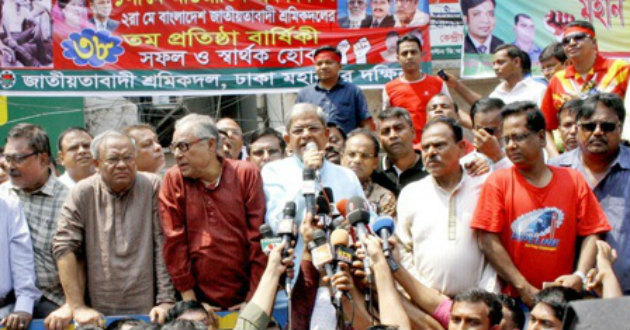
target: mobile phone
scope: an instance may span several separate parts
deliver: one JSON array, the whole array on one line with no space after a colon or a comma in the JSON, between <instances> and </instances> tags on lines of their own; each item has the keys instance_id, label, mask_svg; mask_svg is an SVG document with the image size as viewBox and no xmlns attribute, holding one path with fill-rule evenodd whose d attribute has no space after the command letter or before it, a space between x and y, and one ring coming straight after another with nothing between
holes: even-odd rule
<instances>
[{"instance_id":1,"label":"mobile phone","mask_svg":"<svg viewBox=\"0 0 630 330\"><path fill-rule=\"evenodd\" d=\"M439 77L443 79L444 81L448 81L449 80L447 75L445 73L443 69L440 69L437 73Z\"/></svg>"}]
</instances>

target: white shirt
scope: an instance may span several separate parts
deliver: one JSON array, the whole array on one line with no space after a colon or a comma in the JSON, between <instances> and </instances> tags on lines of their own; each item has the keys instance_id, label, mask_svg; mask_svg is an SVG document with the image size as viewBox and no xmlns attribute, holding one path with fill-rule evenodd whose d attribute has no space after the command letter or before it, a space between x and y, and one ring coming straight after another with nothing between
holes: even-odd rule
<instances>
[{"instance_id":1,"label":"white shirt","mask_svg":"<svg viewBox=\"0 0 630 330\"><path fill-rule=\"evenodd\" d=\"M489 96L492 98L498 98L507 104L518 101L530 101L535 103L539 108L547 88L545 85L535 80L531 76L525 78L517 83L510 91L507 91L507 84L504 80L499 84Z\"/></svg>"},{"instance_id":2,"label":"white shirt","mask_svg":"<svg viewBox=\"0 0 630 330\"><path fill-rule=\"evenodd\" d=\"M424 12L417 8L412 19L407 25L403 26L403 25L398 18L399 17L395 17L395 26L393 27L408 27L423 26L428 24L430 19L428 14Z\"/></svg>"},{"instance_id":3,"label":"white shirt","mask_svg":"<svg viewBox=\"0 0 630 330\"><path fill-rule=\"evenodd\" d=\"M478 43L476 39L475 39L471 36L469 36L474 46L480 54L481 53L479 47L483 45L483 46L487 47L485 48L485 52L482 53L484 54L490 54L490 50L491 50L490 46L491 46L492 35L489 35L483 43Z\"/></svg>"},{"instance_id":4,"label":"white shirt","mask_svg":"<svg viewBox=\"0 0 630 330\"><path fill-rule=\"evenodd\" d=\"M422 283L447 295L452 296L471 287L480 287L489 291L496 291L498 286L496 273L488 263L478 246L476 234L470 225L480 192L487 175L476 177L470 177L463 170L462 179L451 193L447 192L440 187L432 176L410 184L401 191L398 202L398 225L395 232L402 244L402 265Z\"/></svg>"},{"instance_id":5,"label":"white shirt","mask_svg":"<svg viewBox=\"0 0 630 330\"><path fill-rule=\"evenodd\" d=\"M59 177L58 176L58 180L62 182L66 187L70 189L75 186L77 182L72 179L68 173L68 171L67 170L64 174Z\"/></svg>"}]
</instances>

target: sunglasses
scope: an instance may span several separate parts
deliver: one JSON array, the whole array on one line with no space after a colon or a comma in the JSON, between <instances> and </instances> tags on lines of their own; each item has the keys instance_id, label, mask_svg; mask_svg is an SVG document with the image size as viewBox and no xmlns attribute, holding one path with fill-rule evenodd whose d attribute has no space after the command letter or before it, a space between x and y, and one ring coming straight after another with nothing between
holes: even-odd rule
<instances>
[{"instance_id":1,"label":"sunglasses","mask_svg":"<svg viewBox=\"0 0 630 330\"><path fill-rule=\"evenodd\" d=\"M576 42L576 43L581 42L587 38L591 38L590 37L588 34L584 33L578 33L574 34L564 37L561 42L563 46L568 46L571 42L572 40Z\"/></svg>"},{"instance_id":2,"label":"sunglasses","mask_svg":"<svg viewBox=\"0 0 630 330\"><path fill-rule=\"evenodd\" d=\"M599 126L601 131L607 133L613 132L617 127L618 124L614 122L586 122L584 123L580 123L579 125L584 131L593 132L597 129L598 125Z\"/></svg>"}]
</instances>

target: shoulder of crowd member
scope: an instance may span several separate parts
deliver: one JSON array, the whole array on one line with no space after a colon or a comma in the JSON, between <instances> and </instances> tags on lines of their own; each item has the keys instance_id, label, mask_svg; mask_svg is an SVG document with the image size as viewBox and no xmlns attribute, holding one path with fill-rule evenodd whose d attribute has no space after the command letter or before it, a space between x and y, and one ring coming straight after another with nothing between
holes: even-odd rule
<instances>
[{"instance_id":1,"label":"shoulder of crowd member","mask_svg":"<svg viewBox=\"0 0 630 330\"><path fill-rule=\"evenodd\" d=\"M575 165L573 161L577 159L577 155L580 151L579 147L575 149L571 150L558 155L550 159L549 158L548 165L550 165L560 167L569 167L573 165Z\"/></svg>"},{"instance_id":2,"label":"shoulder of crowd member","mask_svg":"<svg viewBox=\"0 0 630 330\"><path fill-rule=\"evenodd\" d=\"M142 171L138 171L136 175L136 180L137 180L136 184L141 183L139 184L143 184L146 182L149 184L151 184L154 190L159 190L161 186L162 180L162 178L158 175L154 173Z\"/></svg>"},{"instance_id":3,"label":"shoulder of crowd member","mask_svg":"<svg viewBox=\"0 0 630 330\"><path fill-rule=\"evenodd\" d=\"M278 160L265 164L261 170L260 171L263 178L269 178L269 176L272 176L279 173L284 168L288 166L291 162L295 162L294 156L289 156L291 157L286 157L282 159Z\"/></svg>"}]
</instances>

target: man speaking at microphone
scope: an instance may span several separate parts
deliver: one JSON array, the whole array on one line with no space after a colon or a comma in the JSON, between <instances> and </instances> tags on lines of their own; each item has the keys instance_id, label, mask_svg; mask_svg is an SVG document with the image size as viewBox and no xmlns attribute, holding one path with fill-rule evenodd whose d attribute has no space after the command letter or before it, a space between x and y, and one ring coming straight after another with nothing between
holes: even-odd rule
<instances>
[{"instance_id":1,"label":"man speaking at microphone","mask_svg":"<svg viewBox=\"0 0 630 330\"><path fill-rule=\"evenodd\" d=\"M304 193L311 193L313 184L317 193L325 187L330 187L336 200L347 199L353 196L365 197L357 176L350 170L331 163L324 158L324 150L327 140L328 133L327 124L327 116L322 108L312 104L300 103L294 105L286 123L287 134L284 138L294 154L290 157L267 164L262 170L263 186L266 199L266 222L277 232L278 223L282 218L282 211L287 201L293 201L296 205L296 214L295 221L299 226L306 212ZM312 313L311 309L300 314L295 308L293 315L299 315L306 320L293 320L294 329L302 322L308 322ZM332 305L328 296L328 304L319 303L315 312L321 307L329 311L333 329L335 327L334 312ZM295 247L296 256L301 257L304 246L300 236ZM304 182L304 172L316 171L314 182ZM328 294L327 288L320 288L318 296ZM312 317L319 322L325 322L322 318ZM300 260L296 260L296 264L300 264ZM325 297L318 301L326 301ZM283 297L278 297L280 303ZM325 325L319 328L326 329ZM318 327L314 325L311 329Z\"/></svg>"}]
</instances>

